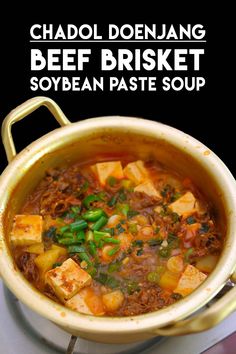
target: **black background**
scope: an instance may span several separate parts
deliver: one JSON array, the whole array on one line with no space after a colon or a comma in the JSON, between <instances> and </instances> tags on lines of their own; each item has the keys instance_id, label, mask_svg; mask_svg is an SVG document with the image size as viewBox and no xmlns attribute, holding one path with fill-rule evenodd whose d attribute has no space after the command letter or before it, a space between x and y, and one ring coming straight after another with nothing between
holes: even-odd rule
<instances>
[{"instance_id":1,"label":"black background","mask_svg":"<svg viewBox=\"0 0 236 354\"><path fill-rule=\"evenodd\" d=\"M5 32L1 42L0 114L0 122L15 107L31 97L41 95L48 96L56 101L70 120L74 122L85 118L106 115L116 115L137 116L166 123L184 131L203 142L217 154L224 161L234 174L236 174L236 165L233 152L235 136L232 117L228 112L227 106L228 100L223 98L228 89L224 81L227 69L226 64L227 52L225 52L224 35L223 30L219 33L215 26L205 21L200 17L193 20L182 21L177 17L171 22L175 24L202 23L207 31L207 43L203 45L191 45L196 48L205 48L205 53L200 72L182 72L180 76L205 76L207 85L198 92L194 91L166 92L161 91L155 92L82 92L34 92L30 90L29 78L35 74L30 72L30 48L40 48L40 46L29 43L30 37L29 32L30 26L36 23L73 23L77 25L84 23L97 23L99 27L104 29L108 23L114 23L118 25L124 23L169 23L163 18L157 18L153 16L140 17L132 21L126 18L122 21L114 21L108 17L105 21L99 17L93 21L80 15L67 21L61 19L46 21L43 17L11 23L5 23L0 29ZM18 151L40 136L57 127L56 123L46 109L42 108L13 127L14 140ZM50 48L70 48L91 48L95 53L99 53L99 48L150 48L154 49L161 48L192 48L189 44L168 45L159 43L150 45L132 44L125 45L99 44L75 44L69 46L65 44L50 45ZM83 74L89 76L105 76L97 70L96 55ZM5 168L7 163L2 143L0 149L0 155L1 171ZM169 76L169 72L161 73L156 71L148 73L144 71L137 75L142 76ZM36 75L54 76L54 73L41 72ZM125 78L136 74L123 72ZM74 76L82 76L81 73L72 72ZM112 72L113 76L117 76L117 72ZM179 72L170 74L178 76Z\"/></svg>"}]
</instances>

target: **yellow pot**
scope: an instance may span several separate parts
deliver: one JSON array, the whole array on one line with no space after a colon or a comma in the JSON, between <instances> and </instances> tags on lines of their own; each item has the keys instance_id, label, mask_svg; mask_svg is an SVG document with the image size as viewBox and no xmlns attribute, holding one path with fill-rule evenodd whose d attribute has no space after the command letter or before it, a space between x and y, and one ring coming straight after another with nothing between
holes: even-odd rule
<instances>
[{"instance_id":1,"label":"yellow pot","mask_svg":"<svg viewBox=\"0 0 236 354\"><path fill-rule=\"evenodd\" d=\"M54 101L44 97L36 97L26 102L14 110L5 118L2 128L2 138L8 156L9 164L0 178L0 268L3 281L19 299L33 310L61 327L69 333L91 340L109 343L124 343L143 340L158 335L178 335L203 331L215 325L236 309L236 287L231 290L207 310L197 314L193 314L216 295L232 275L236 265L236 182L227 168L217 156L205 146L190 136L169 126L143 119L117 116L94 118L71 124ZM54 302L33 288L17 268L12 257L9 245L9 235L14 215L18 212L26 196L37 184L48 168L78 160L86 160L103 152L129 152L139 158L144 159L152 156L193 179L207 197L215 206L220 224L225 225L226 237L222 254L216 267L212 273L202 285L190 295L173 305L155 312L133 317L114 318L89 316L74 312ZM46 106L55 117L62 127L53 131L34 142L16 155L11 133L11 125L23 118L42 105Z\"/></svg>"}]
</instances>

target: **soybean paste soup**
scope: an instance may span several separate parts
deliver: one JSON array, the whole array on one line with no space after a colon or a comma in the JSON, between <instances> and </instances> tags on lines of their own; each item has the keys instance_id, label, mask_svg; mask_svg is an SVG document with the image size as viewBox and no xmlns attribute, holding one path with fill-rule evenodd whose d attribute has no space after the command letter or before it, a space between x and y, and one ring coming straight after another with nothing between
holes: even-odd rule
<instances>
[{"instance_id":1,"label":"soybean paste soup","mask_svg":"<svg viewBox=\"0 0 236 354\"><path fill-rule=\"evenodd\" d=\"M50 169L34 191L27 199L19 215L15 215L11 236L12 249L16 263L23 274L40 292L71 309L85 314L113 316L133 316L158 310L170 305L191 293L206 279L216 265L223 243L223 238L212 215L210 207L197 188L187 176L183 177L165 168L157 160L147 161L125 159L110 161L104 158L102 162L82 165L78 163L68 167Z\"/></svg>"}]
</instances>

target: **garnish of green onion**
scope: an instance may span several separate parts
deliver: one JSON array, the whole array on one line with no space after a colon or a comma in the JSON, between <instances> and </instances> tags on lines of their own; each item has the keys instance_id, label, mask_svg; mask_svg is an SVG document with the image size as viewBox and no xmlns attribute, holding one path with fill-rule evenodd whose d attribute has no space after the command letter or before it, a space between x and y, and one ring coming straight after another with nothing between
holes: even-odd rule
<instances>
[{"instance_id":1,"label":"garnish of green onion","mask_svg":"<svg viewBox=\"0 0 236 354\"><path fill-rule=\"evenodd\" d=\"M118 199L118 194L115 195L109 200L107 204L109 207L113 207L116 203Z\"/></svg>"},{"instance_id":2,"label":"garnish of green onion","mask_svg":"<svg viewBox=\"0 0 236 354\"><path fill-rule=\"evenodd\" d=\"M67 249L69 253L77 253L84 252L86 251L84 247L82 246L74 245L72 245L67 248Z\"/></svg>"},{"instance_id":3,"label":"garnish of green onion","mask_svg":"<svg viewBox=\"0 0 236 354\"><path fill-rule=\"evenodd\" d=\"M91 194L84 198L83 202L82 202L84 206L88 209L90 209L92 203L97 201L101 201L101 198L97 195L95 195Z\"/></svg>"},{"instance_id":4,"label":"garnish of green onion","mask_svg":"<svg viewBox=\"0 0 236 354\"><path fill-rule=\"evenodd\" d=\"M65 226L64 226L60 228L60 232L63 233L69 230L69 226L67 225Z\"/></svg>"},{"instance_id":5,"label":"garnish of green onion","mask_svg":"<svg viewBox=\"0 0 236 354\"><path fill-rule=\"evenodd\" d=\"M80 231L88 227L88 225L86 221L84 220L79 220L75 222L70 224L70 229L72 232L76 231Z\"/></svg>"},{"instance_id":6,"label":"garnish of green onion","mask_svg":"<svg viewBox=\"0 0 236 354\"><path fill-rule=\"evenodd\" d=\"M109 176L106 181L106 182L110 187L114 187L117 183L117 179L115 177L111 176Z\"/></svg>"},{"instance_id":7,"label":"garnish of green onion","mask_svg":"<svg viewBox=\"0 0 236 354\"><path fill-rule=\"evenodd\" d=\"M95 256L97 253L97 249L96 244L92 241L90 241L89 244L89 251L92 256Z\"/></svg>"},{"instance_id":8,"label":"garnish of green onion","mask_svg":"<svg viewBox=\"0 0 236 354\"><path fill-rule=\"evenodd\" d=\"M107 224L108 218L104 216L101 216L95 223L91 228L93 231L97 231L101 229L101 228Z\"/></svg>"},{"instance_id":9,"label":"garnish of green onion","mask_svg":"<svg viewBox=\"0 0 236 354\"><path fill-rule=\"evenodd\" d=\"M116 207L119 212L120 212L127 217L128 213L130 208L128 204L122 204L118 203Z\"/></svg>"},{"instance_id":10,"label":"garnish of green onion","mask_svg":"<svg viewBox=\"0 0 236 354\"><path fill-rule=\"evenodd\" d=\"M88 265L92 265L92 263L90 259L90 258L86 252L79 252L78 255L81 261L86 261Z\"/></svg>"},{"instance_id":11,"label":"garnish of green onion","mask_svg":"<svg viewBox=\"0 0 236 354\"><path fill-rule=\"evenodd\" d=\"M86 233L85 238L87 242L92 241L94 240L94 236L92 231L90 230L89 229Z\"/></svg>"},{"instance_id":12,"label":"garnish of green onion","mask_svg":"<svg viewBox=\"0 0 236 354\"><path fill-rule=\"evenodd\" d=\"M107 243L120 244L120 240L112 238L113 237L107 237L102 239Z\"/></svg>"},{"instance_id":13,"label":"garnish of green onion","mask_svg":"<svg viewBox=\"0 0 236 354\"><path fill-rule=\"evenodd\" d=\"M97 242L99 242L102 238L107 237L108 237L109 239L110 235L108 232L104 232L95 230L94 233L94 240Z\"/></svg>"},{"instance_id":14,"label":"garnish of green onion","mask_svg":"<svg viewBox=\"0 0 236 354\"><path fill-rule=\"evenodd\" d=\"M108 251L107 252L108 257L109 256L113 256L114 255L120 250L120 246L115 246L115 247L111 249Z\"/></svg>"}]
</instances>

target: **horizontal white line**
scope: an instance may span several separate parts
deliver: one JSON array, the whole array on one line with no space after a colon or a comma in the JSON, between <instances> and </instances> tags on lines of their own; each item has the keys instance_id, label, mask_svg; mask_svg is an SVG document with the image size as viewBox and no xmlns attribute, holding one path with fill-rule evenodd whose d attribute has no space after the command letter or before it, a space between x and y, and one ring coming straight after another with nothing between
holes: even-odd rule
<instances>
[{"instance_id":1,"label":"horizontal white line","mask_svg":"<svg viewBox=\"0 0 236 354\"><path fill-rule=\"evenodd\" d=\"M204 43L207 41L205 40L30 40L30 42L36 42L43 43L43 42L47 43L51 43L55 42L59 43L66 42L87 43L99 43L99 42L103 43L107 43L111 42L116 43L128 43L132 42L139 43L137 42L144 43L151 43L166 42L164 43L171 42L181 42L185 43L190 42L194 43L195 42L199 43L200 42Z\"/></svg>"}]
</instances>

